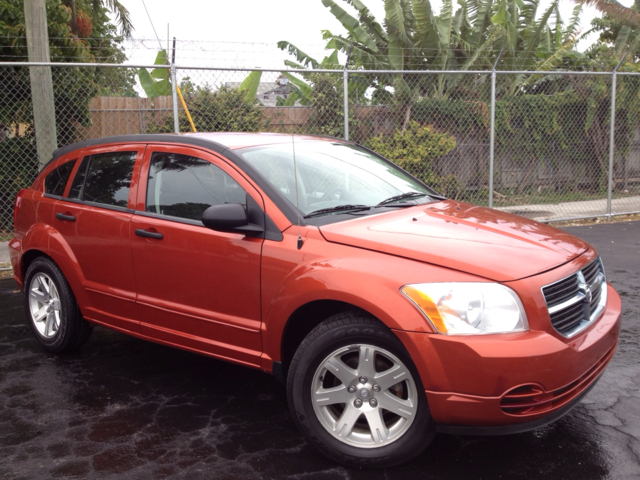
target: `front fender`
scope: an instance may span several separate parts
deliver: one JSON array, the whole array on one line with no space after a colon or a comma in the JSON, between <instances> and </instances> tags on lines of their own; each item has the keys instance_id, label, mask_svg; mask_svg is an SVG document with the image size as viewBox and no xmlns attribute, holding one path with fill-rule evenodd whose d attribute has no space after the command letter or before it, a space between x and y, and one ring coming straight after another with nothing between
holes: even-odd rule
<instances>
[{"instance_id":1,"label":"front fender","mask_svg":"<svg viewBox=\"0 0 640 480\"><path fill-rule=\"evenodd\" d=\"M263 337L264 353L270 358L277 361L281 360L281 342L287 323L295 311L306 304L319 300L334 300L349 304L366 311L394 330L433 333L433 329L426 319L400 291L401 287L407 284L433 281L444 282L460 282L478 280L474 276L405 258L359 248L327 242L318 233L308 231L301 251L288 247L286 243L295 244L298 235L285 232L284 242L265 242L263 250L262 276L263 310Z\"/></svg>"}]
</instances>

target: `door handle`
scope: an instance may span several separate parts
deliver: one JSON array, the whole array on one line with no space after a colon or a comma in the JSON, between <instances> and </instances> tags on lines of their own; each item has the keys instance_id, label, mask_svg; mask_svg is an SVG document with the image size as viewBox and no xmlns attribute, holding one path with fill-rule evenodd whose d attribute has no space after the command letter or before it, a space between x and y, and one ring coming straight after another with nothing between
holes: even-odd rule
<instances>
[{"instance_id":1,"label":"door handle","mask_svg":"<svg viewBox=\"0 0 640 480\"><path fill-rule=\"evenodd\" d=\"M136 229L135 232L136 235L141 237L159 239L163 239L163 234L158 232L151 232L144 229Z\"/></svg>"},{"instance_id":2,"label":"door handle","mask_svg":"<svg viewBox=\"0 0 640 480\"><path fill-rule=\"evenodd\" d=\"M70 221L72 222L76 220L76 217L72 215L69 215L61 213L56 213L56 218L60 220Z\"/></svg>"}]
</instances>

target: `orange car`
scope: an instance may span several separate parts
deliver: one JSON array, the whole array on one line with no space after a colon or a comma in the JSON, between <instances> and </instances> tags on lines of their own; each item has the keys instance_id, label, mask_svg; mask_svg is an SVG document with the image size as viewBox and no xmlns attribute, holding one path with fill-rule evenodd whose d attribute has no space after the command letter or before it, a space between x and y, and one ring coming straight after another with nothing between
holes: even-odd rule
<instances>
[{"instance_id":1,"label":"orange car","mask_svg":"<svg viewBox=\"0 0 640 480\"><path fill-rule=\"evenodd\" d=\"M390 466L410 460L428 446L436 432L488 435L521 432L540 427L565 415L592 388L613 356L619 336L621 301L606 279L602 263L592 246L566 233L514 215L446 199L382 157L353 143L327 138L273 134L208 134L123 136L88 141L59 149L31 187L18 193L15 205L15 235L9 246L16 281L23 290L26 315L37 340L49 351L60 352L82 346L96 324L145 339L260 369L285 380L293 418L310 443L337 462L361 466Z\"/></svg>"}]
</instances>

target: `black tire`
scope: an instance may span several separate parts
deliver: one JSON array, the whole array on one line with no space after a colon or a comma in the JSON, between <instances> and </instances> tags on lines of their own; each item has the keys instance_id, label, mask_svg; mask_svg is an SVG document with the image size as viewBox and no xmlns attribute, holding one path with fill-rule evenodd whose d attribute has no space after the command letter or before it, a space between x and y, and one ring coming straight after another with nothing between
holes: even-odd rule
<instances>
[{"instance_id":1,"label":"black tire","mask_svg":"<svg viewBox=\"0 0 640 480\"><path fill-rule=\"evenodd\" d=\"M307 440L330 459L349 466L364 467L388 467L407 462L421 453L431 442L435 435L435 426L431 417L423 387L416 369L408 353L400 341L386 326L376 319L358 312L349 312L335 315L318 325L301 343L291 363L287 377L287 390L289 407L296 423ZM342 381L329 374L328 360L338 358L353 369L348 375L362 371L359 359L353 367L353 355L363 351L376 351L373 364L383 363L382 371L374 366L373 380L360 376L351 381ZM410 421L402 418L383 408L384 394L399 396L399 391L412 392L405 402L415 402ZM348 402L329 405L314 404L312 389L338 389L348 398ZM383 381L376 380L389 368L389 372L399 364L408 371L409 378L381 391ZM388 439L379 438L380 447L376 441L373 427L367 414L375 415L381 416ZM349 415L359 418L343 438L345 430L340 429L343 418ZM391 440L391 428L398 428L396 438ZM336 420L332 434L330 426L332 419ZM358 400L363 413L355 410ZM316 393L316 402L320 402L321 393ZM383 367L391 359L391 367ZM357 389L355 394L348 388ZM364 408L369 410L365 416Z\"/></svg>"},{"instance_id":2,"label":"black tire","mask_svg":"<svg viewBox=\"0 0 640 480\"><path fill-rule=\"evenodd\" d=\"M55 353L61 353L78 349L88 341L93 331L93 325L86 321L82 316L72 291L59 267L49 257L38 257L29 266L25 275L24 294L24 305L26 319L36 338L45 350ZM36 317L39 312L45 312L45 318Z\"/></svg>"}]
</instances>

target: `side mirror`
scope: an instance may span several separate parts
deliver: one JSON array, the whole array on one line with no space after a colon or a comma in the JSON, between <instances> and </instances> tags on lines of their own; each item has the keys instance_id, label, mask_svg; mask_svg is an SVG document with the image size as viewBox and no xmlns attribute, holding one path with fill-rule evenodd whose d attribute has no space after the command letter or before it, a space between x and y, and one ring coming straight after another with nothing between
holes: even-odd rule
<instances>
[{"instance_id":1,"label":"side mirror","mask_svg":"<svg viewBox=\"0 0 640 480\"><path fill-rule=\"evenodd\" d=\"M264 229L260 226L255 224L249 223L246 210L242 204L223 204L211 206L204 211L201 218L202 222L206 227L216 231L235 233L241 233L247 235L258 235L263 233Z\"/></svg>"}]
</instances>

